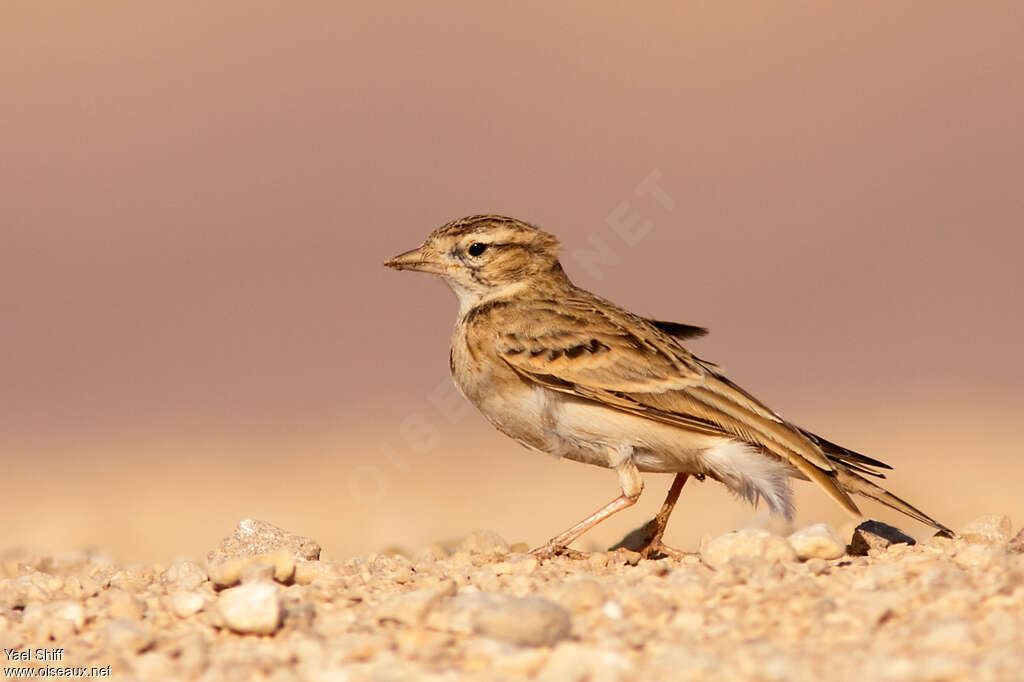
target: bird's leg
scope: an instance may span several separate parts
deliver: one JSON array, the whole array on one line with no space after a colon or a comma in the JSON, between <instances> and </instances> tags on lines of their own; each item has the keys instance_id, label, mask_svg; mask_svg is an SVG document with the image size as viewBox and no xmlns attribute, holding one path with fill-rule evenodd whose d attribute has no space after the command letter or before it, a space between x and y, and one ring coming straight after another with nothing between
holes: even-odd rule
<instances>
[{"instance_id":1,"label":"bird's leg","mask_svg":"<svg viewBox=\"0 0 1024 682\"><path fill-rule=\"evenodd\" d=\"M638 470L630 459L621 464L616 469L620 479L622 494L584 519L553 538L543 545L530 552L539 558L547 558L563 553L568 553L567 546L587 531L614 514L635 504L643 489L643 482Z\"/></svg>"},{"instance_id":2,"label":"bird's leg","mask_svg":"<svg viewBox=\"0 0 1024 682\"><path fill-rule=\"evenodd\" d=\"M643 557L649 559L657 555L663 555L678 559L682 558L684 553L664 545L662 539L667 526L668 520L678 500L682 489L688 478L688 473L677 473L674 479L663 504L656 516L647 524L648 538L644 547L639 550Z\"/></svg>"}]
</instances>

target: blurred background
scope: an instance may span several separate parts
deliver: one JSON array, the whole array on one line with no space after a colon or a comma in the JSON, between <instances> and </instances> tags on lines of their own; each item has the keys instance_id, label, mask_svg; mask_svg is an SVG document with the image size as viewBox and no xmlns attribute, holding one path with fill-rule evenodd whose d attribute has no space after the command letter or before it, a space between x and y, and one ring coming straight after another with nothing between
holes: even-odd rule
<instances>
[{"instance_id":1,"label":"blurred background","mask_svg":"<svg viewBox=\"0 0 1024 682\"><path fill-rule=\"evenodd\" d=\"M955 528L986 512L1024 520L1020 429L1024 389L1021 355L1024 233L1024 16L1019 2L713 3L437 3L106 0L102 3L12 1L0 6L0 481L0 550L63 552L97 548L129 561L203 555L242 518L260 518L317 539L335 559L396 545L413 548L488 527L510 540L538 544L618 494L614 473L532 453L494 431L451 388L446 353L457 305L440 280L381 268L385 258L418 245L432 228L466 214L495 211L532 221L562 238L565 267L576 282L640 313L711 327L692 348L793 421L895 466L890 488ZM669 530L669 542L692 549L702 536L761 521L760 514L708 482L688 484ZM670 479L651 475L640 504L587 534L582 548L607 546L654 514ZM798 484L799 524L848 522L840 509L809 484ZM869 502L864 511L922 536L928 529Z\"/></svg>"}]
</instances>

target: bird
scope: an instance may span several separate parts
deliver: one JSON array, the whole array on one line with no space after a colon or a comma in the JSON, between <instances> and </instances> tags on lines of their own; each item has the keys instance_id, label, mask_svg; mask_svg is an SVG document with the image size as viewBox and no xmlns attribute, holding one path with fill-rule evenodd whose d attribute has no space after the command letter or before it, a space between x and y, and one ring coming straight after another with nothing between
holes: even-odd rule
<instances>
[{"instance_id":1,"label":"bird","mask_svg":"<svg viewBox=\"0 0 1024 682\"><path fill-rule=\"evenodd\" d=\"M645 485L641 473L675 474L663 506L646 528L641 554L648 558L683 555L662 541L668 521L688 477L713 479L753 505L764 502L772 513L792 520L794 509L790 479L810 480L855 518L864 518L850 494L874 499L947 535L953 531L876 483L891 466L831 442L788 421L724 375L720 367L693 354L681 342L707 335L704 327L642 317L572 283L559 260L560 241L554 235L524 221L502 215L474 215L449 222L430 233L421 246L385 261L385 267L439 275L454 292L460 306L450 345L449 368L457 388L496 429L530 449L616 471L620 495L532 551L541 558L568 553L570 544L595 525L636 503Z\"/></svg>"}]
</instances>

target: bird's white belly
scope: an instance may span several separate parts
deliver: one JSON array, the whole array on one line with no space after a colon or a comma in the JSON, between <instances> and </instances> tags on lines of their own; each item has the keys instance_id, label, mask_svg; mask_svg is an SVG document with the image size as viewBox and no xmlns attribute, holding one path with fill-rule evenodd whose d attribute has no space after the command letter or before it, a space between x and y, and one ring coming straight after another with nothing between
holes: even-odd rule
<instances>
[{"instance_id":1,"label":"bird's white belly","mask_svg":"<svg viewBox=\"0 0 1024 682\"><path fill-rule=\"evenodd\" d=\"M729 439L689 431L639 417L538 386L510 394L485 396L477 405L499 429L528 446L557 456L612 469L629 456L640 471L706 473L702 453Z\"/></svg>"},{"instance_id":2,"label":"bird's white belly","mask_svg":"<svg viewBox=\"0 0 1024 682\"><path fill-rule=\"evenodd\" d=\"M473 401L498 429L527 446L553 455L608 468L616 468L629 458L641 472L706 474L719 481L735 493L756 505L763 498L773 511L791 519L793 508L789 477L803 477L791 464L768 456L738 439L703 434L649 420L538 386L519 391L489 394Z\"/></svg>"}]
</instances>

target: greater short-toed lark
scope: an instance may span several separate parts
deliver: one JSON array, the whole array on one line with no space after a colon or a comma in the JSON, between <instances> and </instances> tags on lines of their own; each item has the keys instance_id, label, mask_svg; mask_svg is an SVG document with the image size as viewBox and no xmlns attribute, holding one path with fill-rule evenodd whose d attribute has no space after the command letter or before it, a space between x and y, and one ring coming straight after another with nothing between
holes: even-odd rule
<instances>
[{"instance_id":1,"label":"greater short-toed lark","mask_svg":"<svg viewBox=\"0 0 1024 682\"><path fill-rule=\"evenodd\" d=\"M793 508L789 478L811 479L852 515L861 516L849 492L872 498L945 532L946 527L868 479L890 466L827 441L787 421L723 375L718 367L689 353L679 341L707 333L700 327L642 318L572 284L558 260L559 241L552 235L516 219L486 214L459 219L434 231L420 247L389 260L386 266L441 275L458 297L460 309L451 344L450 368L457 386L497 429L532 449L616 470L622 495L534 551L556 553L605 518L636 503L644 485L639 472L676 473L668 498L650 527L644 554L675 553L660 543L668 517L688 476L711 477L752 503L764 500L773 512L792 518Z\"/></svg>"}]
</instances>

